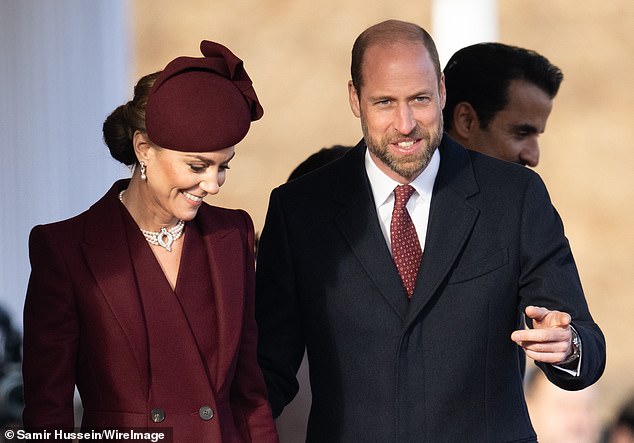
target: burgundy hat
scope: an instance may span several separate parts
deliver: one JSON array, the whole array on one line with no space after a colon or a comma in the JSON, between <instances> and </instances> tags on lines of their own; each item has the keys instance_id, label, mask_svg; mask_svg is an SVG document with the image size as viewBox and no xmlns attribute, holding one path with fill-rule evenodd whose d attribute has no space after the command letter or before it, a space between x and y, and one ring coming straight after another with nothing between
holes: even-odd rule
<instances>
[{"instance_id":1,"label":"burgundy hat","mask_svg":"<svg viewBox=\"0 0 634 443\"><path fill-rule=\"evenodd\" d=\"M227 48L220 44L204 40L199 47L204 57L179 57L170 62L158 76L149 94L146 107L146 128L149 138L158 145L168 149L189 152L205 152L223 149L234 145L243 139L247 133L251 122L260 118L264 114L250 79L244 68L242 61Z\"/></svg>"}]
</instances>

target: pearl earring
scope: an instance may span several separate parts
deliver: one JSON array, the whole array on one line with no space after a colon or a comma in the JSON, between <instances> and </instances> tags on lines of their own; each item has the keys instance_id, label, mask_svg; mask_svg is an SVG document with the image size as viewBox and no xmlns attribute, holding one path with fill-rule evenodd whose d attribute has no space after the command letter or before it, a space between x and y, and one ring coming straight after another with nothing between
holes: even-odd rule
<instances>
[{"instance_id":1,"label":"pearl earring","mask_svg":"<svg viewBox=\"0 0 634 443\"><path fill-rule=\"evenodd\" d=\"M140 178L145 181L147 179L146 170L146 166L144 162L142 160L139 164L140 168Z\"/></svg>"}]
</instances>

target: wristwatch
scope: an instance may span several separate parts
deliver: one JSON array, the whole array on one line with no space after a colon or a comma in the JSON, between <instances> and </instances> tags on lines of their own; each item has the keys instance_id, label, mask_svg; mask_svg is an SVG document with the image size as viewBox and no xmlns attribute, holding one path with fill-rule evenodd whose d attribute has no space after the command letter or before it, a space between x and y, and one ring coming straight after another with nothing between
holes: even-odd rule
<instances>
[{"instance_id":1,"label":"wristwatch","mask_svg":"<svg viewBox=\"0 0 634 443\"><path fill-rule=\"evenodd\" d=\"M573 351L568 358L567 358L562 362L557 365L566 365L574 362L579 359L580 355L580 346L581 348L579 336L576 330L571 326L572 340L571 340Z\"/></svg>"}]
</instances>

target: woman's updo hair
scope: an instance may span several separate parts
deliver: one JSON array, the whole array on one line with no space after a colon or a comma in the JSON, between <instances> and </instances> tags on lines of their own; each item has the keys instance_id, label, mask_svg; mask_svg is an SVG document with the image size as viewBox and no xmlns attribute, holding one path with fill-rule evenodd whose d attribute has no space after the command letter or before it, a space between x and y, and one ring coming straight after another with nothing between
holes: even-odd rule
<instances>
[{"instance_id":1,"label":"woman's updo hair","mask_svg":"<svg viewBox=\"0 0 634 443\"><path fill-rule=\"evenodd\" d=\"M144 76L139 80L134 89L134 98L125 104L118 107L107 117L103 124L103 134L104 140L113 158L130 167L138 162L134 151L133 142L134 133L138 130L144 133L146 132L145 115L147 101L151 88L161 71Z\"/></svg>"}]
</instances>

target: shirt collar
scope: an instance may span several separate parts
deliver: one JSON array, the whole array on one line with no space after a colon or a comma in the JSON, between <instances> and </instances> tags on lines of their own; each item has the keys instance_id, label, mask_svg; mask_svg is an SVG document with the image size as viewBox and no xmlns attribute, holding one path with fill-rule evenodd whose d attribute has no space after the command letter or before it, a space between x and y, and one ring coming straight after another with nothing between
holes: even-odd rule
<instances>
[{"instance_id":1,"label":"shirt collar","mask_svg":"<svg viewBox=\"0 0 634 443\"><path fill-rule=\"evenodd\" d=\"M369 153L369 149L366 149L365 158L365 167L370 183L375 203L377 207L381 206L387 202L393 196L394 188L401 184L394 180L381 171L372 158ZM425 199L431 200L433 188L440 164L440 153L436 148L428 165L410 184L416 190L417 194Z\"/></svg>"}]
</instances>

